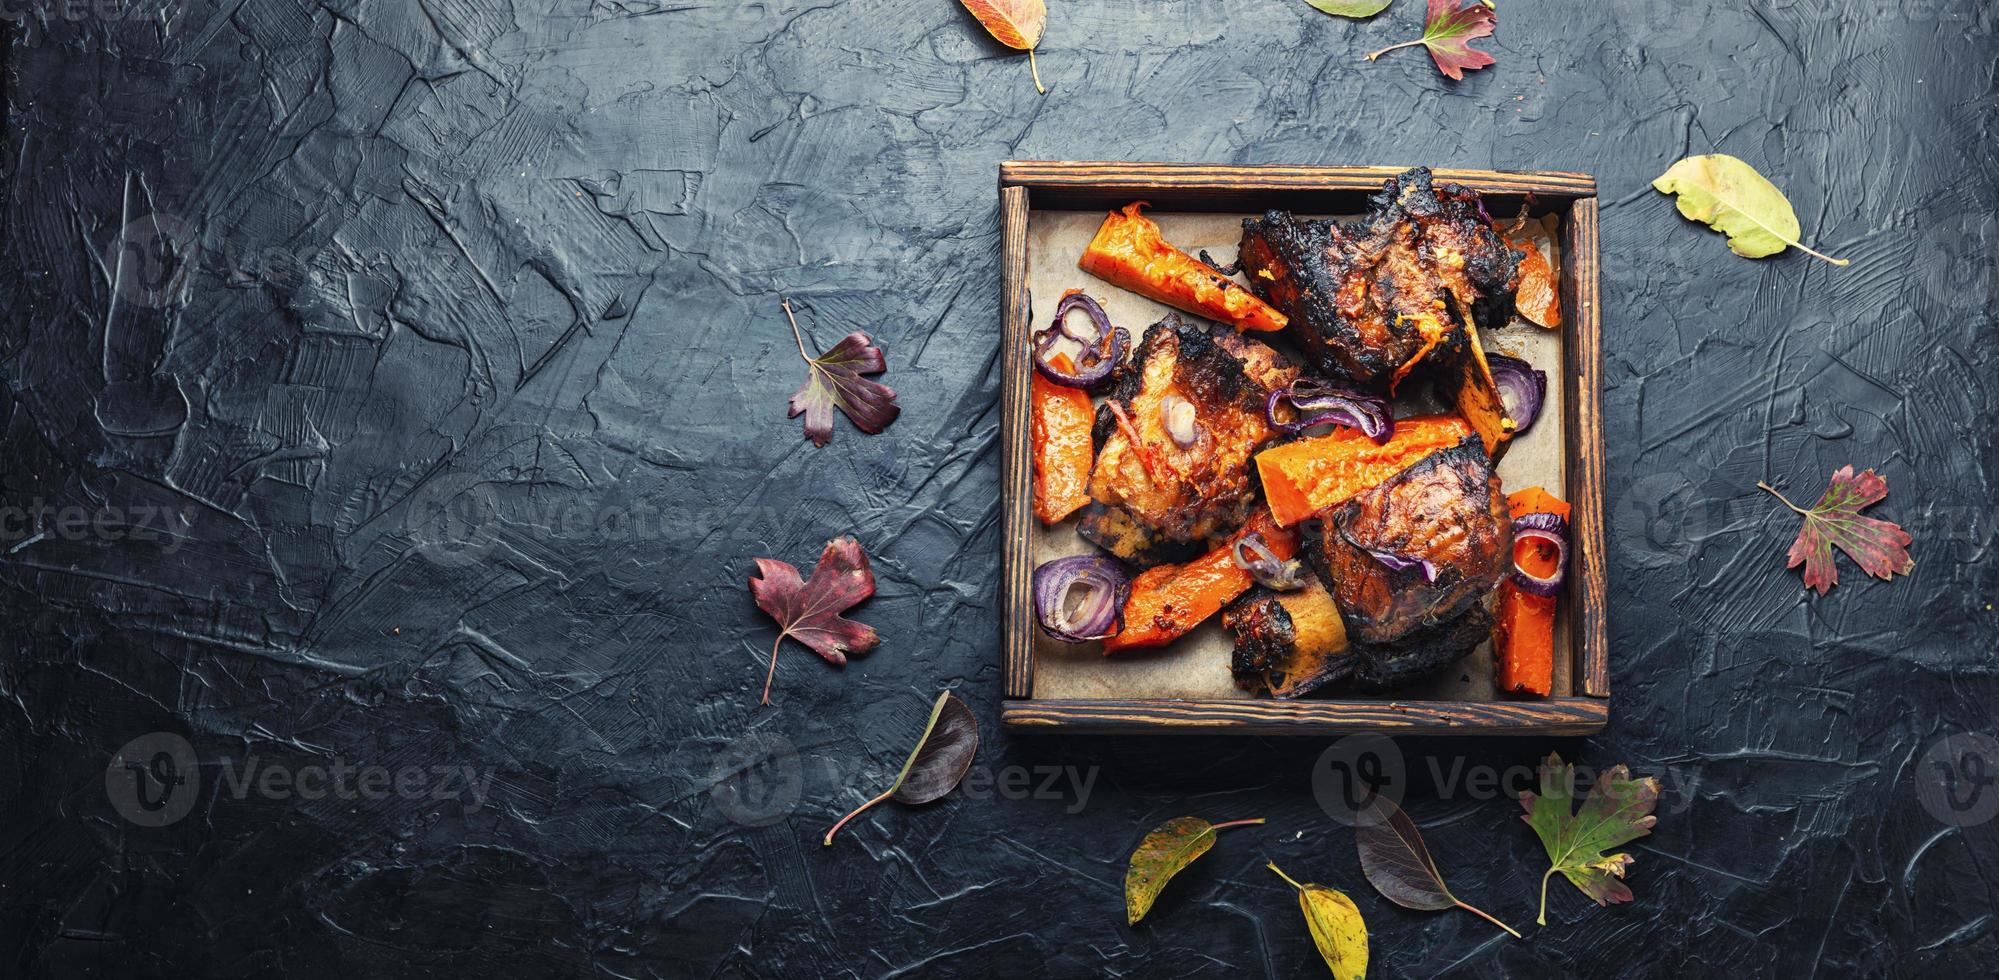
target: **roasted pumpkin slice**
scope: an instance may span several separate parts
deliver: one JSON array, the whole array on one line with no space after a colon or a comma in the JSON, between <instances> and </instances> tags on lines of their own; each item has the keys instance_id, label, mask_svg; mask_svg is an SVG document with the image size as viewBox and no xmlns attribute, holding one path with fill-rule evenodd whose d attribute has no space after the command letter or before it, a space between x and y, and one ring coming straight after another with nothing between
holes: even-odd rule
<instances>
[{"instance_id":1,"label":"roasted pumpkin slice","mask_svg":"<svg viewBox=\"0 0 1999 980\"><path fill-rule=\"evenodd\" d=\"M1289 527L1323 509L1336 506L1399 473L1423 457L1456 444L1473 431L1463 418L1455 415L1429 415L1399 419L1390 442L1379 445L1354 429L1340 428L1327 435L1312 437L1273 447L1258 454L1255 460L1271 516L1279 526Z\"/></svg>"},{"instance_id":2,"label":"roasted pumpkin slice","mask_svg":"<svg viewBox=\"0 0 1999 980\"><path fill-rule=\"evenodd\" d=\"M1251 331L1274 331L1284 328L1288 319L1249 290L1212 267L1165 242L1157 224L1140 213L1146 202L1135 202L1118 211L1110 212L1077 264L1085 272L1172 307Z\"/></svg>"}]
</instances>

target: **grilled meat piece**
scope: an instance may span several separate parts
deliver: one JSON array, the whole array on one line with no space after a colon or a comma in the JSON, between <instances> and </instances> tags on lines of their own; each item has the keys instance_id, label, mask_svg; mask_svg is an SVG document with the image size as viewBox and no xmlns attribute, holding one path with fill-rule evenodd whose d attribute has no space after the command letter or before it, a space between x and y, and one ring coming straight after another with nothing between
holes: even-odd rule
<instances>
[{"instance_id":1,"label":"grilled meat piece","mask_svg":"<svg viewBox=\"0 0 1999 980\"><path fill-rule=\"evenodd\" d=\"M1338 606L1316 577L1301 589L1279 593L1262 587L1254 588L1222 611L1222 623L1236 638L1230 667L1239 687L1285 700L1298 697L1351 674L1355 658L1346 655L1349 644Z\"/></svg>"},{"instance_id":2,"label":"grilled meat piece","mask_svg":"<svg viewBox=\"0 0 1999 980\"><path fill-rule=\"evenodd\" d=\"M1493 226L1476 193L1451 183L1434 184L1429 169L1415 168L1391 180L1370 201L1370 213L1357 227L1327 220L1304 220L1277 209L1245 221L1239 256L1251 288L1290 319L1285 332L1321 372L1362 386L1392 389L1416 365L1432 353L1455 354L1462 345L1467 318L1498 328L1510 317L1519 259Z\"/></svg>"},{"instance_id":3,"label":"grilled meat piece","mask_svg":"<svg viewBox=\"0 0 1999 980\"><path fill-rule=\"evenodd\" d=\"M1163 564L1181 563L1196 557L1203 551L1201 543L1165 541L1156 533L1138 524L1125 509L1092 502L1079 511L1077 533L1086 540L1135 568L1144 569Z\"/></svg>"},{"instance_id":4,"label":"grilled meat piece","mask_svg":"<svg viewBox=\"0 0 1999 980\"><path fill-rule=\"evenodd\" d=\"M1505 499L1479 439L1474 434L1415 463L1387 481L1330 510L1306 529L1305 554L1330 585L1355 648L1354 684L1368 688L1392 687L1456 661L1489 634L1491 597L1510 565L1511 527ZM1435 581L1426 581L1422 560L1435 567Z\"/></svg>"},{"instance_id":5,"label":"grilled meat piece","mask_svg":"<svg viewBox=\"0 0 1999 980\"><path fill-rule=\"evenodd\" d=\"M1246 520L1254 501L1248 463L1255 449L1275 433L1266 420L1265 405L1270 389L1291 383L1299 372L1272 349L1226 328L1208 333L1171 314L1148 329L1131 363L1118 378L1097 418L1098 457L1089 487L1090 496L1102 504L1123 509L1139 527L1162 543L1200 542L1227 535Z\"/></svg>"}]
</instances>

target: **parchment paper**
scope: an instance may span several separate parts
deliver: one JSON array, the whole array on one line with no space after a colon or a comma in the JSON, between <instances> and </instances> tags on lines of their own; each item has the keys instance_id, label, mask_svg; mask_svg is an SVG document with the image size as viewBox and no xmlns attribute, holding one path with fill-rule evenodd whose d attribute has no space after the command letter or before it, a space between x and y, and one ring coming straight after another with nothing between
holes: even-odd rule
<instances>
[{"instance_id":1,"label":"parchment paper","mask_svg":"<svg viewBox=\"0 0 1999 980\"><path fill-rule=\"evenodd\" d=\"M1106 658L1099 644L1068 645L1037 637L1034 697L1058 699L1133 698L1203 699L1252 697L1234 684L1228 668L1232 643L1217 614L1171 645L1156 650L1126 652ZM1029 285L1033 301L1032 325L1044 327L1064 290L1081 287L1101 302L1113 323L1129 330L1135 344L1170 308L1090 276L1075 265L1103 218L1105 212L1033 211L1028 221ZM1537 424L1513 440L1498 468L1505 491L1541 484L1564 498L1564 447L1560 333L1517 320L1503 330L1481 332L1486 350L1522 358L1549 374L1548 396ZM1147 211L1160 224L1167 241L1193 254L1205 247L1219 263L1235 259L1244 214L1184 213ZM1486 643L1431 682L1396 692L1397 699L1488 700L1494 698L1490 647ZM1037 524L1033 536L1034 563L1094 549L1075 533L1075 517L1049 528ZM1426 398L1397 398L1397 416L1442 409ZM1554 693L1568 694L1570 656L1557 654ZM1557 651L1567 651L1570 644L1569 614L1565 605L1557 623ZM1322 691L1326 697L1357 697L1349 691ZM1279 340L1273 345L1294 354Z\"/></svg>"}]
</instances>

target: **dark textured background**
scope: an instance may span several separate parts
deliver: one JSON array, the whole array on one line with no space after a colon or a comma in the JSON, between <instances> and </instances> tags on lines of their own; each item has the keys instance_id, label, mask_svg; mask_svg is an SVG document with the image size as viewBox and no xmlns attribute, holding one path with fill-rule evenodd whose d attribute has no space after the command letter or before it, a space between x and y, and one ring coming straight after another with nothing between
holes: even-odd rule
<instances>
[{"instance_id":1,"label":"dark textured background","mask_svg":"<svg viewBox=\"0 0 1999 980\"><path fill-rule=\"evenodd\" d=\"M0 678L0 976L1294 976L1320 971L1290 892L1261 863L1352 892L1369 920L1378 975L1976 976L1998 957L1999 826L1952 827L1918 804L1924 752L1944 736L1994 727L1994 545L1999 13L1980 0L1505 3L1493 68L1448 83L1418 50L1359 58L1419 29L1417 0L1356 25L1291 0L1061 0L1040 59L1048 96L950 0L821 1L152 0L127 8L12 3L5 153L0 412L0 597L7 657ZM1636 845L1635 904L1601 911L1558 881L1549 926L1516 943L1469 915L1392 908L1360 880L1350 835L1315 804L1309 775L1325 740L1022 738L997 731L997 161L1012 157L1552 168L1595 172L1604 193L1614 706L1611 729L1593 739L1410 743L1412 807L1457 893L1527 928L1544 857L1510 801L1436 791L1423 759L1523 766L1553 747L1594 765L1624 760L1668 783L1658 832ZM756 706L771 631L743 588L753 555L809 565L828 536L852 532L875 558L882 648L840 671L787 646L770 709ZM988 727L980 767L1098 766L1091 794L967 792L922 810L882 807L823 850L817 835L891 775L936 690L963 695ZM1754 486L1763 478L1806 500L1844 463L1880 468L1894 490L1878 511L1916 533L1914 575L1880 584L1841 559L1842 585L1817 599L1781 564L1796 521ZM1686 152L1738 154L1789 192L1811 240L1854 264L1738 259L1646 183ZM777 302L789 294L818 345L865 328L886 347L904 415L886 434L811 448L783 405L804 374ZM222 780L253 755L264 765L470 766L492 778L484 806L419 799L235 799ZM108 802L104 765L126 740L155 730L184 734L200 755L194 812L167 828L133 826ZM1272 822L1230 832L1136 930L1121 924L1122 859L1147 827L1181 813Z\"/></svg>"}]
</instances>

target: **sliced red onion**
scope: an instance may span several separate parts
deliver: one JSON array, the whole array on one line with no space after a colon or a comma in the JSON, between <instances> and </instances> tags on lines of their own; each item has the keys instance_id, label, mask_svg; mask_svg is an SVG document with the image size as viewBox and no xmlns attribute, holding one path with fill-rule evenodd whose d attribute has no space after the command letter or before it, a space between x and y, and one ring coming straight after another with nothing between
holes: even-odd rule
<instances>
[{"instance_id":1,"label":"sliced red onion","mask_svg":"<svg viewBox=\"0 0 1999 980\"><path fill-rule=\"evenodd\" d=\"M1556 569L1552 575L1545 578L1537 576L1520 567L1515 559L1509 580L1520 590L1533 595L1545 597L1556 595L1564 583L1568 553L1568 521L1559 515L1550 513L1530 513L1517 518L1511 523L1516 548L1523 539L1547 542L1556 549Z\"/></svg>"},{"instance_id":2,"label":"sliced red onion","mask_svg":"<svg viewBox=\"0 0 1999 980\"><path fill-rule=\"evenodd\" d=\"M1532 426L1540 413L1547 389L1547 377L1545 372L1535 369L1527 362L1521 359L1499 354L1487 354L1487 361L1507 414L1516 424L1515 435L1523 433Z\"/></svg>"},{"instance_id":3,"label":"sliced red onion","mask_svg":"<svg viewBox=\"0 0 1999 980\"><path fill-rule=\"evenodd\" d=\"M1068 387L1090 388L1104 381L1122 360L1131 338L1127 330L1113 327L1106 313L1096 300L1080 290L1072 290L1064 295L1058 303L1051 326L1033 334L1035 369L1049 381ZM1064 371L1051 363L1056 344L1065 338L1082 346L1075 359L1076 371ZM1094 335L1086 337L1071 330L1067 323L1067 315L1079 307L1085 311L1095 328Z\"/></svg>"},{"instance_id":4,"label":"sliced red onion","mask_svg":"<svg viewBox=\"0 0 1999 980\"><path fill-rule=\"evenodd\" d=\"M1438 573L1437 566L1430 560L1410 557L1382 550L1369 549L1368 553L1378 561L1392 570L1399 571L1418 567L1426 583L1435 583Z\"/></svg>"},{"instance_id":5,"label":"sliced red onion","mask_svg":"<svg viewBox=\"0 0 1999 980\"><path fill-rule=\"evenodd\" d=\"M1286 432L1299 432L1317 425L1329 423L1355 428L1378 444L1386 444L1393 435L1394 417L1389 401L1381 396L1306 378L1271 392L1266 402L1266 417L1270 425ZM1278 406L1287 401L1293 409L1294 420L1285 422L1278 417Z\"/></svg>"},{"instance_id":6,"label":"sliced red onion","mask_svg":"<svg viewBox=\"0 0 1999 980\"><path fill-rule=\"evenodd\" d=\"M1123 612L1131 587L1130 577L1120 564L1100 555L1083 555L1056 559L1043 563L1034 570L1032 582L1036 615L1043 633L1058 641L1072 644L1104 639L1121 633L1123 623ZM1070 599L1077 590L1083 591L1072 606Z\"/></svg>"},{"instance_id":7,"label":"sliced red onion","mask_svg":"<svg viewBox=\"0 0 1999 980\"><path fill-rule=\"evenodd\" d=\"M1180 395L1168 395L1160 401L1159 410L1162 426L1177 445L1184 449L1193 447L1199 440L1200 430L1197 420L1197 411L1192 403Z\"/></svg>"},{"instance_id":8,"label":"sliced red onion","mask_svg":"<svg viewBox=\"0 0 1999 980\"><path fill-rule=\"evenodd\" d=\"M1259 584L1276 591L1290 591L1303 587L1308 581L1303 563L1295 558L1288 562L1278 559L1260 532L1251 532L1237 539L1231 547L1232 560L1237 567L1248 571Z\"/></svg>"}]
</instances>

